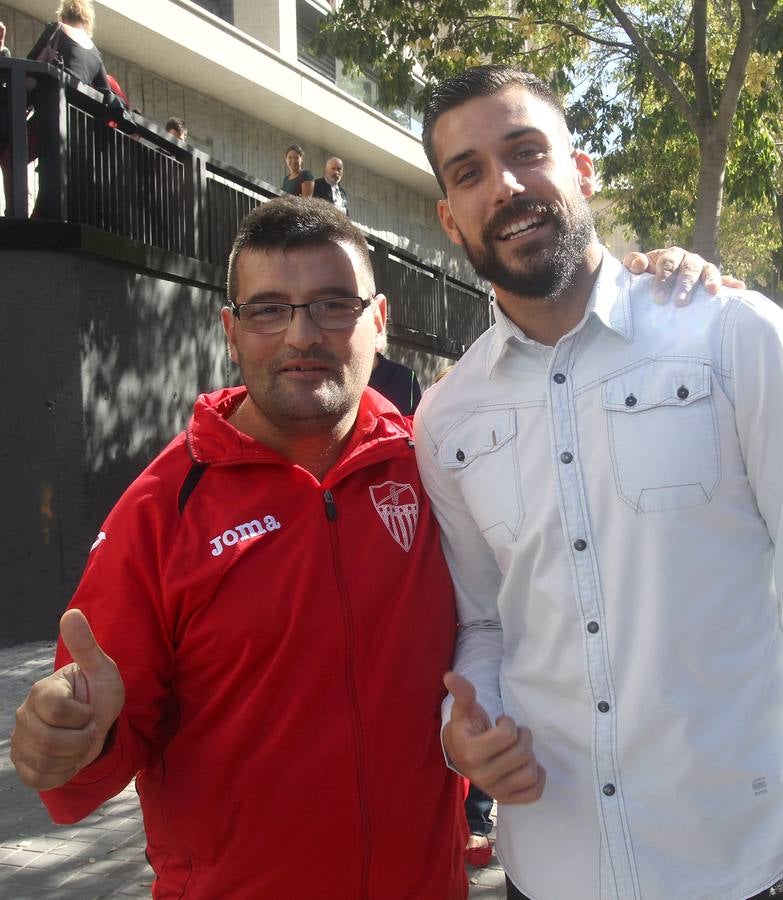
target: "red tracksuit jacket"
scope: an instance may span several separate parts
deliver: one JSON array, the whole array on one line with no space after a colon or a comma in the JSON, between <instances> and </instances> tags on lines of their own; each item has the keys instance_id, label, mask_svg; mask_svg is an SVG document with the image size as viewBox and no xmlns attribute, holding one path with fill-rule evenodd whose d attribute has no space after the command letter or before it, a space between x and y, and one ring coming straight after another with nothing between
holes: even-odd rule
<instances>
[{"instance_id":1,"label":"red tracksuit jacket","mask_svg":"<svg viewBox=\"0 0 783 900\"><path fill-rule=\"evenodd\" d=\"M465 841L462 784L444 765L439 736L443 672L450 666L456 623L451 584L441 552L438 530L416 468L408 421L374 391L365 392L352 440L323 482L232 427L226 420L245 390L231 389L198 398L191 423L127 490L104 524L71 605L83 609L103 649L117 662L126 686L126 703L103 755L68 784L41 794L55 822L75 822L125 787L136 773L158 898L268 898L272 900L457 900L467 895L462 856ZM55 665L69 661L61 645Z\"/></svg>"}]
</instances>

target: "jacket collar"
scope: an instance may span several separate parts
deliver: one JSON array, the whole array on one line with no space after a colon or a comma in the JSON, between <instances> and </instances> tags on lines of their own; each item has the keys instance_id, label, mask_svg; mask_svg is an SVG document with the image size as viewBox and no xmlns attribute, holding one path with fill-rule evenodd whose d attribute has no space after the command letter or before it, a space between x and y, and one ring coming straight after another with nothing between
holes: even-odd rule
<instances>
[{"instance_id":1,"label":"jacket collar","mask_svg":"<svg viewBox=\"0 0 783 900\"><path fill-rule=\"evenodd\" d=\"M187 445L193 461L204 464L221 464L241 462L272 462L290 465L290 461L273 450L235 428L228 420L247 394L245 386L199 395L187 431ZM367 387L362 397L354 429L335 468L350 458L380 444L411 437L412 429L410 420L404 416L387 400L375 391Z\"/></svg>"}]
</instances>

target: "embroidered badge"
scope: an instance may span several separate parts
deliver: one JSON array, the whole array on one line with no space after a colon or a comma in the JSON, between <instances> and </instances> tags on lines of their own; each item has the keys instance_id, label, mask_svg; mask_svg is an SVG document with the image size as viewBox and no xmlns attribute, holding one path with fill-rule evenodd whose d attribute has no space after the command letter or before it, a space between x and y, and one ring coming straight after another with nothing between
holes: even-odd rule
<instances>
[{"instance_id":1,"label":"embroidered badge","mask_svg":"<svg viewBox=\"0 0 783 900\"><path fill-rule=\"evenodd\" d=\"M403 484L387 481L380 485L370 487L370 494L376 510L385 526L395 541L401 546L404 551L408 552L412 546L417 526L419 506L415 492L410 484Z\"/></svg>"}]
</instances>

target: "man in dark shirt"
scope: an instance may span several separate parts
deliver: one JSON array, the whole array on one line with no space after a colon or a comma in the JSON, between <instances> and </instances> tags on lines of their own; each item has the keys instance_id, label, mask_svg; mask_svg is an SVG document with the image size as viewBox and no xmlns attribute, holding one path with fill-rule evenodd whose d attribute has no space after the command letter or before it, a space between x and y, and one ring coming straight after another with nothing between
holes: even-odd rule
<instances>
[{"instance_id":1,"label":"man in dark shirt","mask_svg":"<svg viewBox=\"0 0 783 900\"><path fill-rule=\"evenodd\" d=\"M381 352L376 352L374 364L369 382L369 386L380 393L397 406L404 415L412 415L415 411L421 398L421 390L415 372L410 368L386 358Z\"/></svg>"},{"instance_id":2,"label":"man in dark shirt","mask_svg":"<svg viewBox=\"0 0 783 900\"><path fill-rule=\"evenodd\" d=\"M327 160L324 169L324 177L316 179L313 193L314 197L320 198L332 203L348 216L348 204L346 192L340 183L344 170L343 162L340 158L332 157Z\"/></svg>"}]
</instances>

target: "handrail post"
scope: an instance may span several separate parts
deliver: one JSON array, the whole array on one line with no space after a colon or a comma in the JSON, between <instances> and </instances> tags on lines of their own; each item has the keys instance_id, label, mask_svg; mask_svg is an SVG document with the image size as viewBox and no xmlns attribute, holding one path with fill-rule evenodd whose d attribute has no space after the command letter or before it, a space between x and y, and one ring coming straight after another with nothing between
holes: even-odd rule
<instances>
[{"instance_id":1,"label":"handrail post","mask_svg":"<svg viewBox=\"0 0 783 900\"><path fill-rule=\"evenodd\" d=\"M6 196L6 216L18 219L28 219L28 139L26 119L27 99L25 80L25 71L23 65L12 65L10 70L9 89L10 157L11 178L10 196Z\"/></svg>"},{"instance_id":2,"label":"handrail post","mask_svg":"<svg viewBox=\"0 0 783 900\"><path fill-rule=\"evenodd\" d=\"M372 247L371 259L373 263L374 274L376 285L376 289L384 293L388 290L390 285L389 276L389 256L388 247L383 243L368 235L368 242ZM388 299L387 304L389 311L389 322L394 321L391 313L391 309L394 305L394 297Z\"/></svg>"},{"instance_id":3,"label":"handrail post","mask_svg":"<svg viewBox=\"0 0 783 900\"><path fill-rule=\"evenodd\" d=\"M448 337L450 333L449 330L449 302L448 277L445 269L440 269L438 277L439 290L441 294L441 302L442 318L438 325L439 330L435 332L444 337Z\"/></svg>"},{"instance_id":4,"label":"handrail post","mask_svg":"<svg viewBox=\"0 0 783 900\"><path fill-rule=\"evenodd\" d=\"M67 105L63 73L59 72L56 77L44 77L39 79L37 106L35 115L39 146L39 195L36 207L39 217L63 222L68 220L68 194L67 149L68 138ZM92 173L83 173L93 178Z\"/></svg>"},{"instance_id":5,"label":"handrail post","mask_svg":"<svg viewBox=\"0 0 783 900\"><path fill-rule=\"evenodd\" d=\"M190 147L185 163L184 205L192 212L185 220L186 233L185 238L185 247L187 255L200 260L204 258L204 237L207 233L208 225L207 180L207 162L208 158L206 154Z\"/></svg>"}]
</instances>

